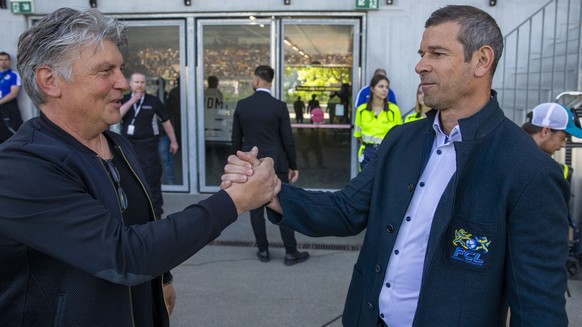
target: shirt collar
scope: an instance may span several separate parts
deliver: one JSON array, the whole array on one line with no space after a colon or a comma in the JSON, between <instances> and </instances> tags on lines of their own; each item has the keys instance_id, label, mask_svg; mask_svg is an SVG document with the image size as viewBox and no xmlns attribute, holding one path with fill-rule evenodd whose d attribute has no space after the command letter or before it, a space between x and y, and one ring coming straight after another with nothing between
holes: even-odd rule
<instances>
[{"instance_id":1,"label":"shirt collar","mask_svg":"<svg viewBox=\"0 0 582 327\"><path fill-rule=\"evenodd\" d=\"M443 132L442 127L440 123L440 113L441 112L437 111L433 123L433 128L436 134L437 145L445 145L451 142L458 142L462 141L462 136L460 128L458 124L454 127L449 135L447 135Z\"/></svg>"},{"instance_id":2,"label":"shirt collar","mask_svg":"<svg viewBox=\"0 0 582 327\"><path fill-rule=\"evenodd\" d=\"M266 92L270 94L271 94L271 90L270 89L262 88L257 88L256 91L261 91Z\"/></svg>"}]
</instances>

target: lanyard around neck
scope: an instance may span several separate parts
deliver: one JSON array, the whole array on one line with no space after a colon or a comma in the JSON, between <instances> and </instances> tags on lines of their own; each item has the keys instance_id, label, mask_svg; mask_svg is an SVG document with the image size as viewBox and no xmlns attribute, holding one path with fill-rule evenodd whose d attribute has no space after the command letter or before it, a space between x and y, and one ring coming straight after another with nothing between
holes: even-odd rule
<instances>
[{"instance_id":1,"label":"lanyard around neck","mask_svg":"<svg viewBox=\"0 0 582 327\"><path fill-rule=\"evenodd\" d=\"M130 124L130 125L134 125L136 118L138 115L140 111L145 98L145 93L142 97L138 106L137 107L135 102L133 105L134 111L134 115Z\"/></svg>"}]
</instances>

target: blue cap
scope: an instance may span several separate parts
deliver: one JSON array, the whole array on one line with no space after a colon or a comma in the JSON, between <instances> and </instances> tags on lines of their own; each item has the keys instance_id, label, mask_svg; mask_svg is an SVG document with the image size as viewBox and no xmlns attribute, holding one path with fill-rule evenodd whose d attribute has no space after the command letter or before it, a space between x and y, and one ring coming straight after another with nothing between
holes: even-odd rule
<instances>
[{"instance_id":1,"label":"blue cap","mask_svg":"<svg viewBox=\"0 0 582 327\"><path fill-rule=\"evenodd\" d=\"M535 107L532 111L533 114L531 122L534 125L541 127L547 127L554 130L561 130L577 138L582 138L582 129L578 128L575 123L575 118L571 111L563 105L556 103L542 103Z\"/></svg>"}]
</instances>

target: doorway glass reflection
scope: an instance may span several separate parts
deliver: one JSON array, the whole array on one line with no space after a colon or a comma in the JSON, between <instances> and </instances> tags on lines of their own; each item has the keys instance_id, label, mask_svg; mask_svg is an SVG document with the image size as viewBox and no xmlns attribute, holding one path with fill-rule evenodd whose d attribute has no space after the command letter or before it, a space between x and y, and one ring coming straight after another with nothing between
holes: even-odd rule
<instances>
[{"instance_id":1,"label":"doorway glass reflection","mask_svg":"<svg viewBox=\"0 0 582 327\"><path fill-rule=\"evenodd\" d=\"M284 76L283 84L284 100L288 105L296 144L300 176L297 186L318 189L340 189L349 181L352 162L351 153L351 102L353 79L353 41L354 25L312 24L304 23L290 23L284 24L283 54ZM318 107L324 111L324 121L319 123L311 117L312 110Z\"/></svg>"},{"instance_id":2,"label":"doorway glass reflection","mask_svg":"<svg viewBox=\"0 0 582 327\"><path fill-rule=\"evenodd\" d=\"M125 65L124 74L129 78L133 72L143 73L147 79L146 92L159 98L169 113L179 147L178 153L174 155L169 154L169 140L163 131L160 137L160 158L163 168L162 182L165 190L172 188L176 190L185 190L187 186L185 178L188 174L183 150L187 145L187 139L183 133L182 125L185 124L184 111L181 106L182 100L180 96L180 73L183 63L181 35L183 22L171 22L129 22L129 42L124 57ZM160 126L159 130L164 131Z\"/></svg>"},{"instance_id":3,"label":"doorway glass reflection","mask_svg":"<svg viewBox=\"0 0 582 327\"><path fill-rule=\"evenodd\" d=\"M203 25L203 54L204 103L203 107L204 113L205 161L205 180L203 184L207 186L218 186L228 157L232 152L231 138L233 114L238 101L253 94L252 81L254 69L259 65L269 64L271 62L270 47L271 42L269 24L256 21L252 24L230 25Z\"/></svg>"}]
</instances>

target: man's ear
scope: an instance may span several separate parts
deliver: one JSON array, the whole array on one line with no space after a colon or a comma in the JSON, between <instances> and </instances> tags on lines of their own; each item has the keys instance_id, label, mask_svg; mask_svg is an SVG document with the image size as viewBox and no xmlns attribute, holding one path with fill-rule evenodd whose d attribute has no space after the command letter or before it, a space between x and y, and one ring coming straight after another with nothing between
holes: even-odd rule
<instances>
[{"instance_id":1,"label":"man's ear","mask_svg":"<svg viewBox=\"0 0 582 327\"><path fill-rule=\"evenodd\" d=\"M493 63L495 56L494 50L489 46L483 46L473 54L474 60L476 56L475 77L483 77L491 73Z\"/></svg>"},{"instance_id":2,"label":"man's ear","mask_svg":"<svg viewBox=\"0 0 582 327\"><path fill-rule=\"evenodd\" d=\"M543 139L544 139L548 138L551 134L551 129L547 127L543 127L541 131L540 130L540 134L542 138Z\"/></svg>"},{"instance_id":3,"label":"man's ear","mask_svg":"<svg viewBox=\"0 0 582 327\"><path fill-rule=\"evenodd\" d=\"M57 77L52 69L48 67L41 67L37 69L35 76L35 80L40 89L49 97L61 97L60 83L60 79Z\"/></svg>"}]
</instances>

